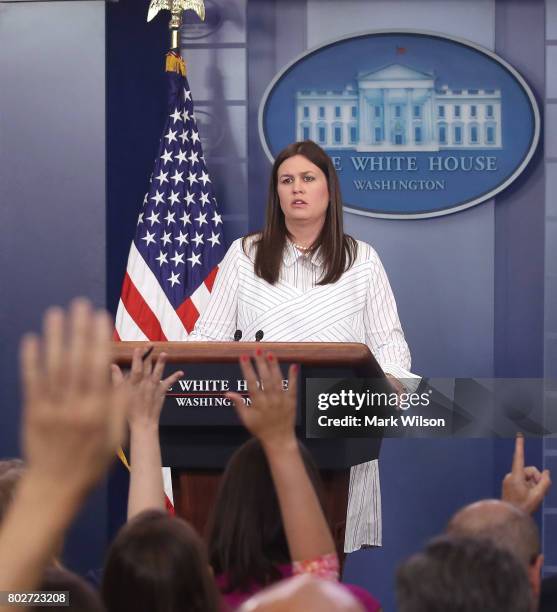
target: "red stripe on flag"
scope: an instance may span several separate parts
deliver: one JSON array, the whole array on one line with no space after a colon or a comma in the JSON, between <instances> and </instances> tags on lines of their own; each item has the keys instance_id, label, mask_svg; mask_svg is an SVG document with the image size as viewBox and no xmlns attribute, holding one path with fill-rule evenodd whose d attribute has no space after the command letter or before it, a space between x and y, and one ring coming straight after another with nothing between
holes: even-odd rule
<instances>
[{"instance_id":1,"label":"red stripe on flag","mask_svg":"<svg viewBox=\"0 0 557 612\"><path fill-rule=\"evenodd\" d=\"M204 282L210 293L212 290L213 285L218 272L218 266L214 266L216 267L209 273Z\"/></svg>"},{"instance_id":2,"label":"red stripe on flag","mask_svg":"<svg viewBox=\"0 0 557 612\"><path fill-rule=\"evenodd\" d=\"M171 516L175 516L175 510L174 506L167 495L165 493L165 503L167 511Z\"/></svg>"},{"instance_id":3,"label":"red stripe on flag","mask_svg":"<svg viewBox=\"0 0 557 612\"><path fill-rule=\"evenodd\" d=\"M113 332L113 340L116 341L121 341L121 339L116 329L116 327Z\"/></svg>"},{"instance_id":4,"label":"red stripe on flag","mask_svg":"<svg viewBox=\"0 0 557 612\"><path fill-rule=\"evenodd\" d=\"M184 326L189 334L193 331L196 322L199 317L199 313L195 306L190 298L187 298L178 308L176 311Z\"/></svg>"},{"instance_id":5,"label":"red stripe on flag","mask_svg":"<svg viewBox=\"0 0 557 612\"><path fill-rule=\"evenodd\" d=\"M157 318L145 301L131 280L127 272L124 278L121 299L129 315L149 340L154 341L166 341L167 339L164 334Z\"/></svg>"}]
</instances>

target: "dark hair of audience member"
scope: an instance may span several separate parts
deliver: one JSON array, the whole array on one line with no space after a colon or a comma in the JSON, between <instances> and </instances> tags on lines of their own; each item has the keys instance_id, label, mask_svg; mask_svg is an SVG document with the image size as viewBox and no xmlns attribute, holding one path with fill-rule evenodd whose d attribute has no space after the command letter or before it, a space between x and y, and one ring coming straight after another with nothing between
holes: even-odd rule
<instances>
[{"instance_id":1,"label":"dark hair of audience member","mask_svg":"<svg viewBox=\"0 0 557 612\"><path fill-rule=\"evenodd\" d=\"M215 574L227 576L224 592L239 590L246 591L253 583L265 586L283 578L277 566L291 563L279 505L268 462L260 442L253 437L238 449L231 458L226 468L208 527L209 559ZM309 477L323 506L322 485L317 467L307 449L300 443L301 454Z\"/></svg>"},{"instance_id":2,"label":"dark hair of audience member","mask_svg":"<svg viewBox=\"0 0 557 612\"><path fill-rule=\"evenodd\" d=\"M125 610L140 612L218 612L220 597L211 573L204 544L193 528L181 519L170 516L158 510L149 510L139 514L127 523L117 535L109 551L102 582L102 594L108 612L121 612Z\"/></svg>"},{"instance_id":3,"label":"dark hair of audience member","mask_svg":"<svg viewBox=\"0 0 557 612\"><path fill-rule=\"evenodd\" d=\"M64 591L68 592L69 600L69 605L61 608L70 612L103 612L104 608L99 594L83 579L74 573L62 568L52 566L46 569L40 586L38 590L43 591ZM51 609L51 606L32 606L27 609L31 612L43 612L46 608Z\"/></svg>"},{"instance_id":4,"label":"dark hair of audience member","mask_svg":"<svg viewBox=\"0 0 557 612\"><path fill-rule=\"evenodd\" d=\"M20 459L9 459L0 461L0 523L1 523L5 515L7 509L12 501L16 486L20 479L25 469L25 463Z\"/></svg>"},{"instance_id":5,"label":"dark hair of audience member","mask_svg":"<svg viewBox=\"0 0 557 612\"><path fill-rule=\"evenodd\" d=\"M520 612L528 612L531 605L530 586L524 569L518 560L509 552L499 548L488 540L445 536L432 541L424 551L411 557L399 567L396 578L396 592L399 612Z\"/></svg>"}]
</instances>

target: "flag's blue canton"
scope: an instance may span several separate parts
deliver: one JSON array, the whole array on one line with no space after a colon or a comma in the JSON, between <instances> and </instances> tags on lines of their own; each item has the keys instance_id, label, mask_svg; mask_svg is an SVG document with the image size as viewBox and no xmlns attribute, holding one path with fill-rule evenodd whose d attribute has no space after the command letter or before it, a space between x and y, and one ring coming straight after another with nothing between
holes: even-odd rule
<instances>
[{"instance_id":1,"label":"flag's blue canton","mask_svg":"<svg viewBox=\"0 0 557 612\"><path fill-rule=\"evenodd\" d=\"M145 196L138 222L134 242L175 309L196 290L222 258L224 254L221 217L218 212L212 184L206 168L196 121L194 117L194 107L187 79L172 71L169 75L170 92L169 99L169 115L166 122L148 192Z\"/></svg>"}]
</instances>

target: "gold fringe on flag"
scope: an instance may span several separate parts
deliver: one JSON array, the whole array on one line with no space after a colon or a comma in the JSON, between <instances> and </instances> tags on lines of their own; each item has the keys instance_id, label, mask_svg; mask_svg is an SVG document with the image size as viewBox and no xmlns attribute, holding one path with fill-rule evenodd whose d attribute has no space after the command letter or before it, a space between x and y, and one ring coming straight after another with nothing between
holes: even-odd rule
<instances>
[{"instance_id":1,"label":"gold fringe on flag","mask_svg":"<svg viewBox=\"0 0 557 612\"><path fill-rule=\"evenodd\" d=\"M166 58L166 72L175 72L180 74L185 77L186 75L186 67L184 61L179 54L171 51L167 53Z\"/></svg>"},{"instance_id":2,"label":"gold fringe on flag","mask_svg":"<svg viewBox=\"0 0 557 612\"><path fill-rule=\"evenodd\" d=\"M125 467L130 471L130 466L124 451L122 447L121 446L118 450L117 454L120 460Z\"/></svg>"}]
</instances>

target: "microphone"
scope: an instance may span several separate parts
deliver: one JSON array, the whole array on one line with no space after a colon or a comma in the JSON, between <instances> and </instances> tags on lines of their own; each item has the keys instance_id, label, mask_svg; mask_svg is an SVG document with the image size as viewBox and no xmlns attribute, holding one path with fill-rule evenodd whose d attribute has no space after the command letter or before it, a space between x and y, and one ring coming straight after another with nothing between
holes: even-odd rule
<instances>
[{"instance_id":1,"label":"microphone","mask_svg":"<svg viewBox=\"0 0 557 612\"><path fill-rule=\"evenodd\" d=\"M258 330L255 335L255 340L256 342L260 342L263 338L264 334L262 330Z\"/></svg>"},{"instance_id":2,"label":"microphone","mask_svg":"<svg viewBox=\"0 0 557 612\"><path fill-rule=\"evenodd\" d=\"M237 329L234 334L233 340L237 342L238 340L239 342L242 337L242 331L239 329Z\"/></svg>"}]
</instances>

